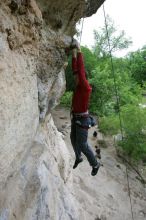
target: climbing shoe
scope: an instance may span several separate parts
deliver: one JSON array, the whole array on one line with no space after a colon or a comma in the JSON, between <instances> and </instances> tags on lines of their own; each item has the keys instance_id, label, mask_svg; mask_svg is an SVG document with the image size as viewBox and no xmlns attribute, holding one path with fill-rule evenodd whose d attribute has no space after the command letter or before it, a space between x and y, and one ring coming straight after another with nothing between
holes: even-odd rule
<instances>
[{"instance_id":1,"label":"climbing shoe","mask_svg":"<svg viewBox=\"0 0 146 220\"><path fill-rule=\"evenodd\" d=\"M73 164L73 169L75 169L78 165L80 163L83 161L83 158L79 158L81 159L75 160L74 166Z\"/></svg>"},{"instance_id":2,"label":"climbing shoe","mask_svg":"<svg viewBox=\"0 0 146 220\"><path fill-rule=\"evenodd\" d=\"M100 165L100 164L99 162L96 166L92 167L91 175L94 176L96 175L99 169Z\"/></svg>"}]
</instances>

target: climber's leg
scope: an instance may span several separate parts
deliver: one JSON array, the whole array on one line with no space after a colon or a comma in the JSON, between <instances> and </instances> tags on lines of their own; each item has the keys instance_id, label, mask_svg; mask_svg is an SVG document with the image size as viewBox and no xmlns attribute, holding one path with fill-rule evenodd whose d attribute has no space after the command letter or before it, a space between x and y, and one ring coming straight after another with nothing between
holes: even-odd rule
<instances>
[{"instance_id":1,"label":"climber's leg","mask_svg":"<svg viewBox=\"0 0 146 220\"><path fill-rule=\"evenodd\" d=\"M81 148L81 152L83 152L85 156L86 156L88 160L90 165L92 166L96 166L98 163L94 154L91 148L88 144L87 140L88 136L88 130L77 125L76 126L76 147L77 145L80 150Z\"/></svg>"},{"instance_id":2,"label":"climber's leg","mask_svg":"<svg viewBox=\"0 0 146 220\"><path fill-rule=\"evenodd\" d=\"M71 124L71 132L70 137L71 141L75 154L77 162L78 161L79 161L81 157L81 149L77 146L76 141L76 126L75 121L76 120L72 119Z\"/></svg>"}]
</instances>

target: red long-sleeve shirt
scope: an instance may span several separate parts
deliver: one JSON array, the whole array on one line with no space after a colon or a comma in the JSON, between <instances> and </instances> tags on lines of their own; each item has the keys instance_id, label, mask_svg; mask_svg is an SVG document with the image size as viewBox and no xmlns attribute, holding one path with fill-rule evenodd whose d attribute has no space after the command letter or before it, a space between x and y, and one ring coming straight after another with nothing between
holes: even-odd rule
<instances>
[{"instance_id":1,"label":"red long-sleeve shirt","mask_svg":"<svg viewBox=\"0 0 146 220\"><path fill-rule=\"evenodd\" d=\"M86 81L85 70L83 61L83 57L80 51L77 55L77 58L73 57L72 60L72 69L74 73L78 75L79 82L75 89L72 100L72 109L73 113L82 113L87 111L88 109L90 94L92 89L87 80Z\"/></svg>"}]
</instances>

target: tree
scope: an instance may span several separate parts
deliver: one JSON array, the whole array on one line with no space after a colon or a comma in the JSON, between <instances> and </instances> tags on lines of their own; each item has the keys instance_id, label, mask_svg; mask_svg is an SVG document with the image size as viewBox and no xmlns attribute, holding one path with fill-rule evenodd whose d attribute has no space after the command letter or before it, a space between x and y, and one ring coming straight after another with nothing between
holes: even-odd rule
<instances>
[{"instance_id":1,"label":"tree","mask_svg":"<svg viewBox=\"0 0 146 220\"><path fill-rule=\"evenodd\" d=\"M93 48L94 54L95 52L96 57L104 57L104 58L109 56L109 50L108 39L109 36L110 47L110 51L113 53L119 50L125 49L129 47L132 43L132 41L126 37L125 38L125 33L122 29L122 31L117 31L117 30L114 23L112 19L107 15L106 19L107 23L107 29L106 31L106 27L99 28L101 29L99 30L94 30L94 34L95 44ZM107 31L108 30L108 38L107 36Z\"/></svg>"},{"instance_id":2,"label":"tree","mask_svg":"<svg viewBox=\"0 0 146 220\"><path fill-rule=\"evenodd\" d=\"M130 66L131 75L143 88L143 86L146 81L146 47L145 45L142 49L135 52L130 53L128 57Z\"/></svg>"},{"instance_id":3,"label":"tree","mask_svg":"<svg viewBox=\"0 0 146 220\"><path fill-rule=\"evenodd\" d=\"M146 131L145 133L146 125L146 109L142 108L141 108L137 105L126 105L122 108L121 112L123 128L124 136L123 140L120 144L119 142L120 145L127 154L131 157L137 160L142 159L146 156L146 144L145 146L146 140Z\"/></svg>"},{"instance_id":4,"label":"tree","mask_svg":"<svg viewBox=\"0 0 146 220\"><path fill-rule=\"evenodd\" d=\"M121 108L121 116L122 128L123 136L122 140L117 140L118 147L122 147L123 151L127 154L126 155L135 160L144 160L146 157L146 144L145 146L146 140L146 109L142 108L141 108L137 105L131 104L133 105L127 104ZM117 114L114 114L107 117L103 116L105 117L100 118L99 123L99 128L102 133L110 135L115 135L119 133L120 133L120 123L119 118Z\"/></svg>"},{"instance_id":5,"label":"tree","mask_svg":"<svg viewBox=\"0 0 146 220\"><path fill-rule=\"evenodd\" d=\"M84 58L85 69L89 78L91 77L91 73L97 66L97 59L93 52L88 48L86 47L81 47L81 48Z\"/></svg>"},{"instance_id":6,"label":"tree","mask_svg":"<svg viewBox=\"0 0 146 220\"><path fill-rule=\"evenodd\" d=\"M90 80L90 84L92 85L92 91L90 103L90 111L99 115L106 115L112 112L113 112L113 107L114 103L113 99L114 93L114 82L111 76L111 73L108 65L106 63L104 70L101 70L100 67L98 67L93 71L92 72L92 76Z\"/></svg>"}]
</instances>

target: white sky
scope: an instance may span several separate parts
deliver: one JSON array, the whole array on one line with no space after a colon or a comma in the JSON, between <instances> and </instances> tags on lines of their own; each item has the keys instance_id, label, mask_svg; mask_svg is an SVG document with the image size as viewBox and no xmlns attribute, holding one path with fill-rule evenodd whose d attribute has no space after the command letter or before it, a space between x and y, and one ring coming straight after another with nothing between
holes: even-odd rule
<instances>
[{"instance_id":1,"label":"white sky","mask_svg":"<svg viewBox=\"0 0 146 220\"><path fill-rule=\"evenodd\" d=\"M108 13L110 17L111 17L115 24L118 30L125 30L126 34L127 37L131 37L131 38L133 42L133 46L129 48L128 52L129 51L133 51L138 49L145 45L146 45L146 0L106 0L104 4L105 10L107 15ZM104 24L103 7L101 6L97 13L91 17L87 18L84 20L84 24L82 36L81 45L85 45L89 47L90 48L94 43L93 30L96 29L97 31L98 27L100 27L104 26ZM126 53L121 53L121 56L125 54Z\"/></svg>"}]
</instances>

